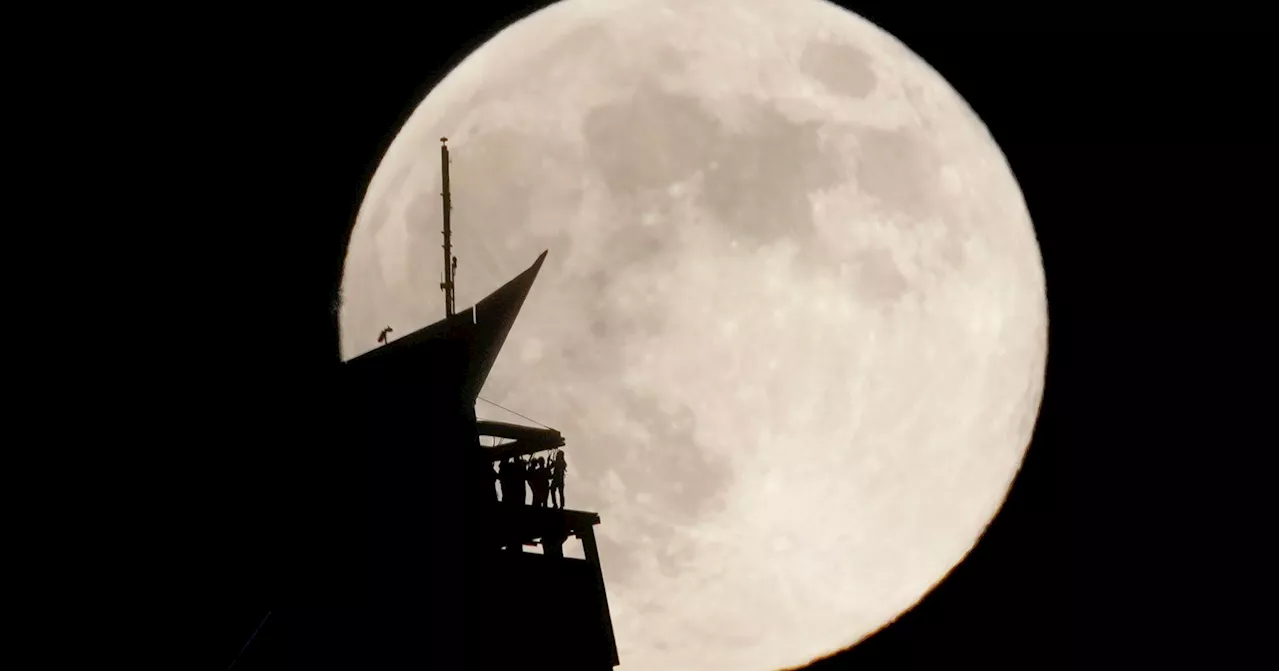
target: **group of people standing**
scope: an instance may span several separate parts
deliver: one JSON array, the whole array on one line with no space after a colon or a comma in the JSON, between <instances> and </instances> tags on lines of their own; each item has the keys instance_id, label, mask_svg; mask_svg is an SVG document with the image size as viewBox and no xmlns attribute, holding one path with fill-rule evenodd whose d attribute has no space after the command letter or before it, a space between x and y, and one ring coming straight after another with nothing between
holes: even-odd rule
<instances>
[{"instance_id":1,"label":"group of people standing","mask_svg":"<svg viewBox=\"0 0 1280 671\"><path fill-rule=\"evenodd\" d=\"M513 506L526 503L526 488L532 495L532 506L542 508L549 507L563 509L565 505L564 486L567 463L564 453L556 449L551 458L525 456L520 458L512 457L500 463L495 474L501 494L502 502Z\"/></svg>"}]
</instances>

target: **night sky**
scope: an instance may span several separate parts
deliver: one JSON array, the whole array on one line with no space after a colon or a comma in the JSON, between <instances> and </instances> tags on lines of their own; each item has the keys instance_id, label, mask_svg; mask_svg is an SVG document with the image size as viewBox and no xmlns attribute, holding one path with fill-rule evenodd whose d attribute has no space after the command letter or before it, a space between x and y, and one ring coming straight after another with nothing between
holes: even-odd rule
<instances>
[{"instance_id":1,"label":"night sky","mask_svg":"<svg viewBox=\"0 0 1280 671\"><path fill-rule=\"evenodd\" d=\"M1244 668L1243 642L1271 633L1247 613L1269 608L1270 582L1253 582L1244 563L1262 555L1262 524L1249 518L1258 489L1242 480L1270 458L1270 281L1271 163L1270 15L1244 16L1123 16L1076 7L997 3L968 15L946 3L847 3L902 41L942 74L984 120L1010 162L1032 215L1044 258L1049 296L1050 338L1046 391L1035 437L1007 503L969 558L914 610L855 649L811 666L816 670L938 668L945 664L1000 669L1091 668L1176 661L1189 667ZM204 312L188 325L209 341L175 354L190 386L170 435L199 438L179 456L197 476L184 488L196 507L178 525L194 539L182 596L207 624L191 624L192 646L173 668L225 668L268 610L290 604L339 604L354 597L351 546L359 536L360 485L349 477L332 375L338 364L337 315L332 311L348 235L368 180L400 124L449 67L509 22L533 9L464 2L417 16L327 16L262 27L236 19L204 38L202 55L163 80L174 86L198 79L200 92L157 112L156 132L182 139L190 188L178 194L180 233ZM236 668L265 668L278 637L269 623ZM1268 429L1255 428L1265 408Z\"/></svg>"}]
</instances>

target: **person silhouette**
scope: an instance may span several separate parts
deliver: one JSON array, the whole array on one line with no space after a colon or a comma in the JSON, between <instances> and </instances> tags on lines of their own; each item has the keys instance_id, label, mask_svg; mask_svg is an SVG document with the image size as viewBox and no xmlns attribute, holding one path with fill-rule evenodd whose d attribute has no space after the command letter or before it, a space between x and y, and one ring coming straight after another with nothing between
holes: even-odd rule
<instances>
[{"instance_id":1,"label":"person silhouette","mask_svg":"<svg viewBox=\"0 0 1280 671\"><path fill-rule=\"evenodd\" d=\"M533 505L539 508L543 508L547 507L547 500L550 488L549 475L544 457L538 457L534 460L531 475L530 486L533 496Z\"/></svg>"},{"instance_id":2,"label":"person silhouette","mask_svg":"<svg viewBox=\"0 0 1280 671\"><path fill-rule=\"evenodd\" d=\"M538 506L538 461L534 460L534 457L525 457L525 484L529 489L529 506Z\"/></svg>"},{"instance_id":3,"label":"person silhouette","mask_svg":"<svg viewBox=\"0 0 1280 671\"><path fill-rule=\"evenodd\" d=\"M551 493L554 506L560 509L565 509L565 475L567 468L567 461L565 455L562 451L556 451L555 455L551 464Z\"/></svg>"},{"instance_id":4,"label":"person silhouette","mask_svg":"<svg viewBox=\"0 0 1280 671\"><path fill-rule=\"evenodd\" d=\"M500 468L500 475L502 491L502 502L507 505L517 505L523 503L524 499L523 495L524 481L522 465L518 463L514 457L510 457L503 462Z\"/></svg>"}]
</instances>

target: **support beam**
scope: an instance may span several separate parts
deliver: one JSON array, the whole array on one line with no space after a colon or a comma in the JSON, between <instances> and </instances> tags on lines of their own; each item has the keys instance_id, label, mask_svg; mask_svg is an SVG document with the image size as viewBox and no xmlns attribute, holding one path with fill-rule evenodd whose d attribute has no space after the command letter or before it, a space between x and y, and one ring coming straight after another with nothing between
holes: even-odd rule
<instances>
[{"instance_id":1,"label":"support beam","mask_svg":"<svg viewBox=\"0 0 1280 671\"><path fill-rule=\"evenodd\" d=\"M488 420L477 420L476 425L478 435L515 440L523 440L531 442L556 443L558 447L564 445L564 439L561 433L555 429L541 428Z\"/></svg>"},{"instance_id":2,"label":"support beam","mask_svg":"<svg viewBox=\"0 0 1280 671\"><path fill-rule=\"evenodd\" d=\"M481 446L486 460L491 463L505 460L509 458L529 455L556 449L561 446L551 446L541 443L521 441L514 441L509 443L493 446Z\"/></svg>"},{"instance_id":3,"label":"support beam","mask_svg":"<svg viewBox=\"0 0 1280 671\"><path fill-rule=\"evenodd\" d=\"M582 542L586 559L594 569L593 573L595 578L599 595L600 613L600 618L609 632L613 631L610 613L607 602L607 597L593 527L587 525L584 529L580 529L576 534ZM615 640L610 636L610 650L612 666L616 666L620 663ZM598 524L598 515L595 520Z\"/></svg>"}]
</instances>

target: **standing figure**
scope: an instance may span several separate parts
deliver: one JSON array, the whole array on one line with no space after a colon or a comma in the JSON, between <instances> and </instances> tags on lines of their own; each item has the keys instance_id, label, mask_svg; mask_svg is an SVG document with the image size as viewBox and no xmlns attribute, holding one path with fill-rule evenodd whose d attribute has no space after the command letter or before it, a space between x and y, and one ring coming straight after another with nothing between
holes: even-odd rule
<instances>
[{"instance_id":1,"label":"standing figure","mask_svg":"<svg viewBox=\"0 0 1280 671\"><path fill-rule=\"evenodd\" d=\"M536 465L531 458L527 457L523 459L522 480L520 494L520 500L523 504L526 500L525 495L526 487L529 493L530 505L536 505L536 480L535 469Z\"/></svg>"},{"instance_id":2,"label":"standing figure","mask_svg":"<svg viewBox=\"0 0 1280 671\"><path fill-rule=\"evenodd\" d=\"M500 476L502 491L502 502L506 505L517 505L523 503L524 499L523 494L524 484L523 467L513 458L509 458L500 465Z\"/></svg>"},{"instance_id":3,"label":"standing figure","mask_svg":"<svg viewBox=\"0 0 1280 671\"><path fill-rule=\"evenodd\" d=\"M547 501L550 487L549 482L549 475L546 463L544 457L539 457L534 460L531 475L530 486L533 496L533 506L543 508L547 507Z\"/></svg>"},{"instance_id":4,"label":"standing figure","mask_svg":"<svg viewBox=\"0 0 1280 671\"><path fill-rule=\"evenodd\" d=\"M499 479L501 488L502 500L501 505L509 510L513 507L522 504L524 500L524 477L522 465L513 457L509 457L500 461L499 472ZM523 546L518 536L503 537L501 543L510 553L523 553Z\"/></svg>"},{"instance_id":5,"label":"standing figure","mask_svg":"<svg viewBox=\"0 0 1280 671\"><path fill-rule=\"evenodd\" d=\"M565 455L562 451L557 451L551 465L551 483L553 504L560 509L565 509L565 475L567 468L567 461Z\"/></svg>"}]
</instances>

